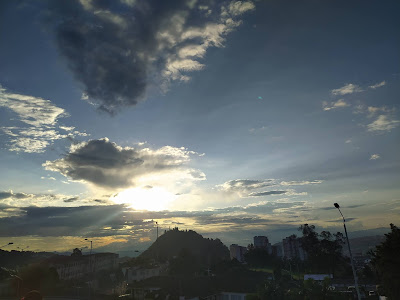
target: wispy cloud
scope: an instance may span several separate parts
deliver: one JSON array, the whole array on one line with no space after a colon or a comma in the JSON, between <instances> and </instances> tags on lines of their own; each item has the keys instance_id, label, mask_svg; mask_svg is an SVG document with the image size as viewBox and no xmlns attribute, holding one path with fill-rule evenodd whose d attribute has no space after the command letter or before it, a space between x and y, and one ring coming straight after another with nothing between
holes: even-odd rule
<instances>
[{"instance_id":1,"label":"wispy cloud","mask_svg":"<svg viewBox=\"0 0 400 300\"><path fill-rule=\"evenodd\" d=\"M277 190L273 191L268 191L258 192L250 193L249 196L254 197L266 196L273 195L279 195L287 193L287 191L282 191Z\"/></svg>"},{"instance_id":2,"label":"wispy cloud","mask_svg":"<svg viewBox=\"0 0 400 300\"><path fill-rule=\"evenodd\" d=\"M376 160L380 158L380 155L378 154L373 154L371 155L369 160Z\"/></svg>"},{"instance_id":3,"label":"wispy cloud","mask_svg":"<svg viewBox=\"0 0 400 300\"><path fill-rule=\"evenodd\" d=\"M309 180L311 181L306 180L304 181L282 181L280 184L283 186L301 185L319 184L320 184L324 181L320 180Z\"/></svg>"},{"instance_id":4,"label":"wispy cloud","mask_svg":"<svg viewBox=\"0 0 400 300\"><path fill-rule=\"evenodd\" d=\"M220 185L217 185L217 188L227 192L238 192L236 191L243 192L256 189L257 189L268 186L272 186L276 183L273 179L261 180L238 179L237 179L233 180L231 180L224 183Z\"/></svg>"},{"instance_id":5,"label":"wispy cloud","mask_svg":"<svg viewBox=\"0 0 400 300\"><path fill-rule=\"evenodd\" d=\"M379 115L376 120L369 124L367 126L369 132L374 132L381 133L390 131L395 128L399 125L400 121L395 119L390 115Z\"/></svg>"},{"instance_id":6,"label":"wispy cloud","mask_svg":"<svg viewBox=\"0 0 400 300\"><path fill-rule=\"evenodd\" d=\"M347 84L340 88L331 90L331 93L334 95L345 95L360 92L364 91L363 90L361 87L355 84L350 84L352 83L348 84Z\"/></svg>"},{"instance_id":7,"label":"wispy cloud","mask_svg":"<svg viewBox=\"0 0 400 300\"><path fill-rule=\"evenodd\" d=\"M37 97L12 93L8 91L0 86L0 107L4 107L15 113L18 121L26 124L22 126L5 126L0 128L5 134L11 137L8 147L10 151L33 153L41 153L56 140L67 138L73 138L76 136L87 136L87 133L76 131L65 134L60 134L59 129L67 130L75 127L66 127L58 125L58 120L68 116L64 109L58 107L48 100Z\"/></svg>"},{"instance_id":8,"label":"wispy cloud","mask_svg":"<svg viewBox=\"0 0 400 300\"><path fill-rule=\"evenodd\" d=\"M368 87L371 89L376 89L386 85L386 81L382 81L382 82L377 83Z\"/></svg>"},{"instance_id":9,"label":"wispy cloud","mask_svg":"<svg viewBox=\"0 0 400 300\"><path fill-rule=\"evenodd\" d=\"M339 99L338 101L334 101L329 103L327 101L323 101L323 110L326 111L332 110L335 109L342 108L350 106L349 102L348 104L344 99Z\"/></svg>"}]
</instances>

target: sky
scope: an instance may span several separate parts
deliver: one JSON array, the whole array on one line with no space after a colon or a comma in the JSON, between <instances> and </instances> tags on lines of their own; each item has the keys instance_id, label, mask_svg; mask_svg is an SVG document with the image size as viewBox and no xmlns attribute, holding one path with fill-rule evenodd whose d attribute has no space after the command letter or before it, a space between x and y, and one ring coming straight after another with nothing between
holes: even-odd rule
<instances>
[{"instance_id":1,"label":"sky","mask_svg":"<svg viewBox=\"0 0 400 300\"><path fill-rule=\"evenodd\" d=\"M284 1L272 0L250 1L79 0L43 1L0 1L0 246L12 242L6 249L28 249L36 251L64 251L88 247L87 239L92 240L95 251L124 251L143 250L156 239L156 221L161 233L170 228L192 229L209 238L220 238L223 243L247 245L255 235L266 235L274 243L291 234L299 234L296 228L305 223L315 225L318 230L342 231L342 218L332 203L339 202L351 236L389 232L389 223L400 224L400 83L400 3L396 1Z\"/></svg>"}]
</instances>

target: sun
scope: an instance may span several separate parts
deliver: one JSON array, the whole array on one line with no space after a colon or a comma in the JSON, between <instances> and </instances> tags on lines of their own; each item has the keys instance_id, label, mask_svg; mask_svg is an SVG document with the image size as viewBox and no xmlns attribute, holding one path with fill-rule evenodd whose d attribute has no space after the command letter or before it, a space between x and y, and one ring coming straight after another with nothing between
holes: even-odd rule
<instances>
[{"instance_id":1,"label":"sun","mask_svg":"<svg viewBox=\"0 0 400 300\"><path fill-rule=\"evenodd\" d=\"M175 200L176 196L172 193L161 187L139 187L137 188L133 188L127 189L119 193L115 196L110 199L117 204L128 204L132 208L137 210L160 211L168 209L168 205Z\"/></svg>"}]
</instances>

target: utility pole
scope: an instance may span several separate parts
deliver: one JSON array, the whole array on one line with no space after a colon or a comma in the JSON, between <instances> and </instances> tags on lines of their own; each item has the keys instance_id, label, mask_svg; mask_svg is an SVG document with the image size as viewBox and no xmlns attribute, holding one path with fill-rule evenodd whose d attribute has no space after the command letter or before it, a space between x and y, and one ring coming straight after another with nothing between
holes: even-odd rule
<instances>
[{"instance_id":1,"label":"utility pole","mask_svg":"<svg viewBox=\"0 0 400 300\"><path fill-rule=\"evenodd\" d=\"M354 278L356 291L357 293L358 300L361 300L361 297L358 285L358 281L356 271L354 265L353 258L349 241L344 217L340 209L340 207L338 203L334 203L335 209L336 207L339 211L343 219L343 223L345 232L346 238L347 243L350 256L351 264Z\"/></svg>"}]
</instances>

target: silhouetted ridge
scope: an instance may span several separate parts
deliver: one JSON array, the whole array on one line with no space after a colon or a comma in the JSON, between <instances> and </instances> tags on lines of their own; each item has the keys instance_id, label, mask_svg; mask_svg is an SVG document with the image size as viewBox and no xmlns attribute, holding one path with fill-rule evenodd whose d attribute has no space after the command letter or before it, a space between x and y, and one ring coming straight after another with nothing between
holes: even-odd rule
<instances>
[{"instance_id":1,"label":"silhouetted ridge","mask_svg":"<svg viewBox=\"0 0 400 300\"><path fill-rule=\"evenodd\" d=\"M190 256L199 262L207 264L214 264L220 261L229 259L229 249L218 239L212 240L214 239L203 238L203 236L191 230L187 231L180 231L176 228L166 232L162 235L146 250L140 256L144 258L153 258L159 260L165 260L178 257L186 257Z\"/></svg>"}]
</instances>

